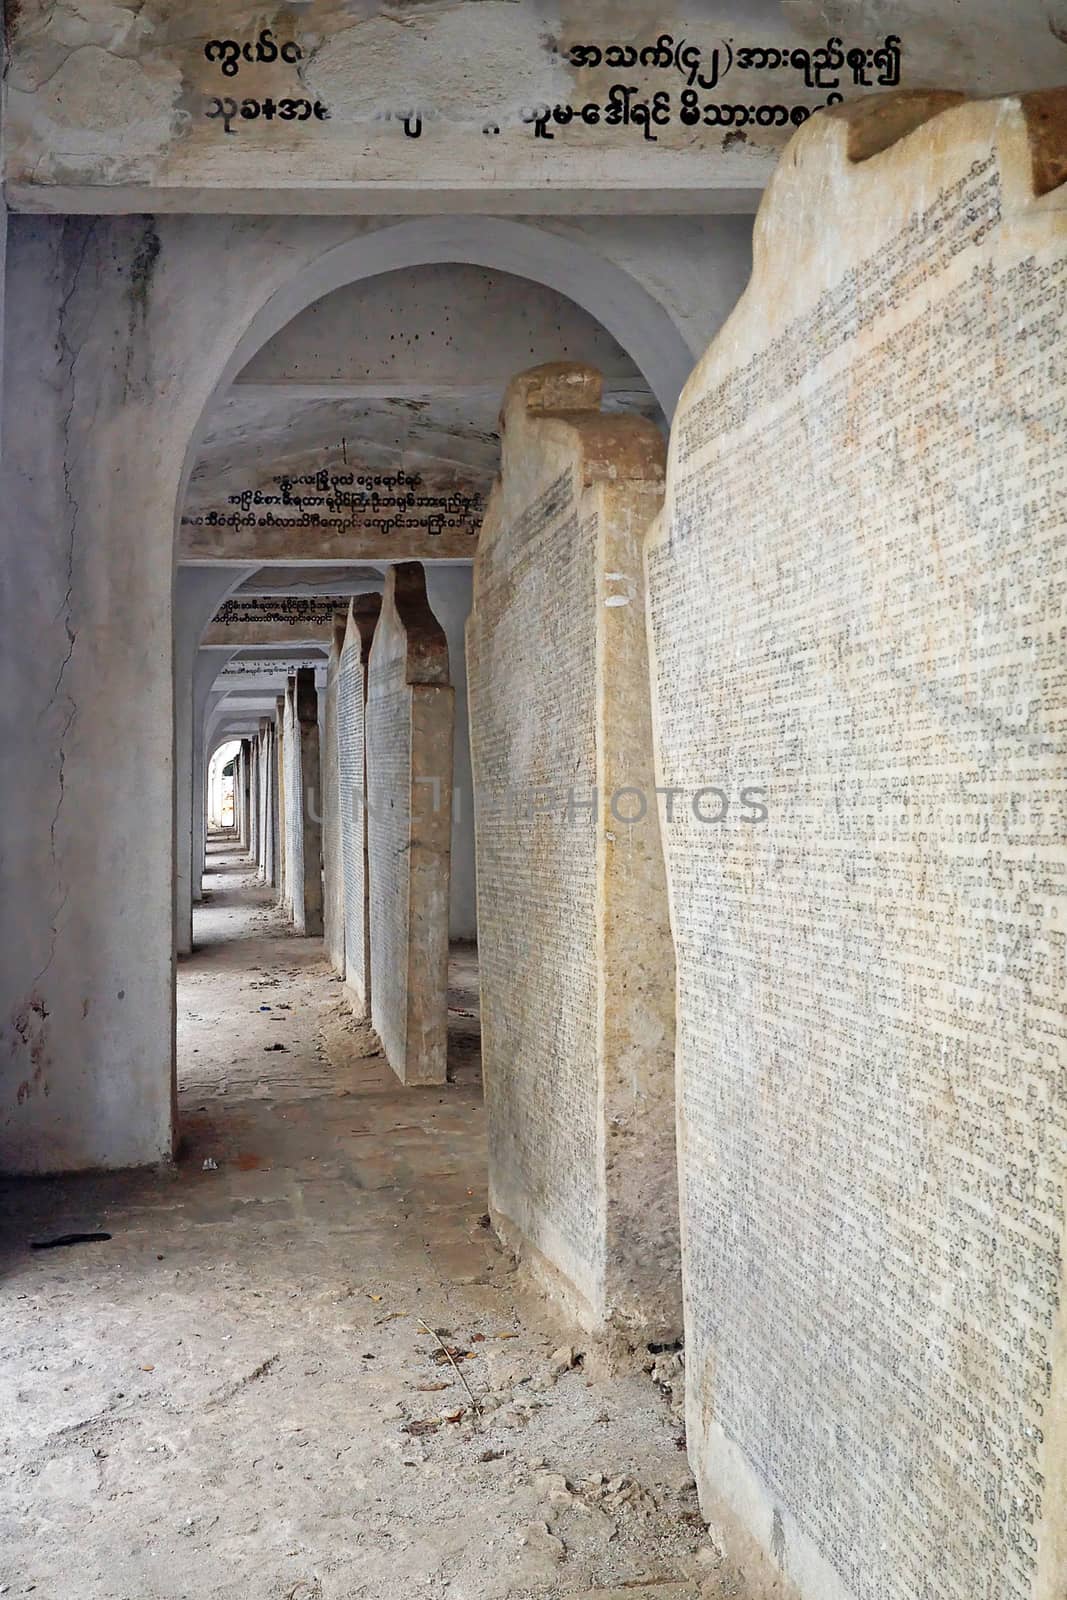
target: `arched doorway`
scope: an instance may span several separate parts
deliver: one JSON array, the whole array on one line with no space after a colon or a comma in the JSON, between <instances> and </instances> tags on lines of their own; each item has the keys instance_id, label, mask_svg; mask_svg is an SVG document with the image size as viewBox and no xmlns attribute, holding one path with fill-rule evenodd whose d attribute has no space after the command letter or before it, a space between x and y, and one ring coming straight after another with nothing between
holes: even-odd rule
<instances>
[{"instance_id":1,"label":"arched doorway","mask_svg":"<svg viewBox=\"0 0 1067 1600\"><path fill-rule=\"evenodd\" d=\"M310 307L323 304L343 289L416 268L454 264L487 268L534 287L548 288L583 310L624 349L667 418L691 365L691 352L667 311L628 273L569 237L523 224L483 219L429 219L391 225L346 241L306 264L255 308L220 370L187 445L178 515L221 398L243 386L233 381ZM515 371L531 363L531 357L517 354ZM500 398L507 380L510 372L500 379ZM454 638L462 639L462 615ZM547 350L545 356L563 355L564 351Z\"/></svg>"}]
</instances>

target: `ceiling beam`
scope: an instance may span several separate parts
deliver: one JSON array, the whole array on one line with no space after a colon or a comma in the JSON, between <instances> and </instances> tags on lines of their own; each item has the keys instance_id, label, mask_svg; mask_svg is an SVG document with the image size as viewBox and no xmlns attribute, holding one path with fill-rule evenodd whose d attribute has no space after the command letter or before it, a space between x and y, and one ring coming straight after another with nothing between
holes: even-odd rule
<instances>
[{"instance_id":1,"label":"ceiling beam","mask_svg":"<svg viewBox=\"0 0 1067 1600\"><path fill-rule=\"evenodd\" d=\"M426 377L402 380L388 374L357 379L325 379L310 381L292 378L262 379L236 379L225 397L237 401L311 403L325 401L368 403L393 401L432 404L443 399L499 407L514 373L502 371L499 376L474 383L461 383L450 380L435 381ZM611 407L655 405L649 386L634 386L631 379L625 387L613 384L609 375L605 375L605 399Z\"/></svg>"}]
</instances>

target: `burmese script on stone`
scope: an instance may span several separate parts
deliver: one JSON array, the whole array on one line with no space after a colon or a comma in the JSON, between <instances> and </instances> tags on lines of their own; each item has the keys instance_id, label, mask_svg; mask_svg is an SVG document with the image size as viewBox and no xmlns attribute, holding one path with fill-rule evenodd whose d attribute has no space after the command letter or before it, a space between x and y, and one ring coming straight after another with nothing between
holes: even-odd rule
<instances>
[{"instance_id":1,"label":"burmese script on stone","mask_svg":"<svg viewBox=\"0 0 1067 1600\"><path fill-rule=\"evenodd\" d=\"M391 1067L403 1083L446 1082L448 927L454 703L446 636L427 603L424 570L415 562L390 567L367 667L366 735L371 1017ZM359 871L353 855L348 864L355 885Z\"/></svg>"},{"instance_id":2,"label":"burmese script on stone","mask_svg":"<svg viewBox=\"0 0 1067 1600\"><path fill-rule=\"evenodd\" d=\"M352 603L347 622L338 678L337 732L339 799L342 818L342 871L344 914L344 975L354 1009L362 1016L368 1012L370 1001L370 932L366 744L367 665L380 605L379 596L364 596Z\"/></svg>"},{"instance_id":3,"label":"burmese script on stone","mask_svg":"<svg viewBox=\"0 0 1067 1600\"><path fill-rule=\"evenodd\" d=\"M338 727L339 675L348 622L348 609L342 609L333 614L333 634L327 667L322 709L322 842L324 897L324 949L334 973L343 978L345 974L345 888L343 859L344 829L339 775L340 755Z\"/></svg>"},{"instance_id":4,"label":"burmese script on stone","mask_svg":"<svg viewBox=\"0 0 1067 1600\"><path fill-rule=\"evenodd\" d=\"M812 1600L1060 1600L1067 1584L1067 1358L1062 1293L1067 1126L1065 495L1067 488L1067 143L1067 101L1061 93L982 103L892 97L873 114L831 115L797 135L759 211L751 286L687 384L673 427L665 510L646 547L658 783L665 788L765 786L767 823L704 826L684 804L663 819L678 974L678 1046L689 1444L706 1506L723 1499Z\"/></svg>"},{"instance_id":5,"label":"burmese script on stone","mask_svg":"<svg viewBox=\"0 0 1067 1600\"><path fill-rule=\"evenodd\" d=\"M651 792L651 743L640 553L643 531L662 499L662 440L650 422L600 414L600 373L579 364L539 367L512 382L503 410L502 469L480 536L467 645L475 806L483 1048L490 1129L490 1201L497 1227L545 1276L589 1327L636 1327L669 1336L679 1323L673 1093L673 977L661 852L654 802L634 821Z\"/></svg>"},{"instance_id":6,"label":"burmese script on stone","mask_svg":"<svg viewBox=\"0 0 1067 1600\"><path fill-rule=\"evenodd\" d=\"M332 211L359 197L362 206L402 215L421 194L446 189L456 211L506 201L513 208L611 208L620 193L636 209L671 210L670 196L685 188L718 192L726 203L764 183L790 133L820 107L899 85L957 81L974 64L920 33L918 19L881 0L831 26L812 0L758 12L736 0L717 6L644 0L586 11L527 0L427 0L414 9L345 0L217 6L157 0L129 9L101 0L81 0L74 14L51 0L21 0L8 17L6 180L19 205L57 210L90 200L107 210L136 195L143 210L192 209ZM999 67L1015 66L1026 82L1049 39L1044 14L998 31Z\"/></svg>"}]
</instances>

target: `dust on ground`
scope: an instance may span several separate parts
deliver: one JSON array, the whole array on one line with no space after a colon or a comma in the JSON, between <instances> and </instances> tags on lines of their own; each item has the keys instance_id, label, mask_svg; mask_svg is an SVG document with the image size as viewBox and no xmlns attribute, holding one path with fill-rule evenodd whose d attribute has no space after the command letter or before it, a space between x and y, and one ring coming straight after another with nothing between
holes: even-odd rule
<instances>
[{"instance_id":1,"label":"dust on ground","mask_svg":"<svg viewBox=\"0 0 1067 1600\"><path fill-rule=\"evenodd\" d=\"M610 1372L521 1277L486 1227L486 1150L477 1050L476 952L456 950L450 991L451 1083L441 1088L403 1089L381 1058L369 1028L353 1019L318 941L293 937L245 859L216 848L196 922L197 952L179 965L179 1084L184 1148L172 1169L4 1184L0 1303L0 1593L58 1600L408 1600L413 1593L459 1600L645 1596L650 1600L743 1597L744 1575L701 1521L671 1388L682 1368L678 1354L640 1352L627 1370ZM107 1232L111 1239L37 1251L29 1243L71 1232Z\"/></svg>"}]
</instances>

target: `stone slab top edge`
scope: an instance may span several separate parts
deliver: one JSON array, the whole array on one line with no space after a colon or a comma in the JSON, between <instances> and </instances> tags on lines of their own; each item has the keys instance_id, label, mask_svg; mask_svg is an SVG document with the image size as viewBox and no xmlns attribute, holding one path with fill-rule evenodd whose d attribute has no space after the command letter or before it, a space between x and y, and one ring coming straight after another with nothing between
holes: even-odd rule
<instances>
[{"instance_id":1,"label":"stone slab top edge","mask_svg":"<svg viewBox=\"0 0 1067 1600\"><path fill-rule=\"evenodd\" d=\"M997 150L1009 200L1017 211L1034 204L1067 211L1067 91L1067 87L981 100L950 91L893 91L833 107L814 116L792 136L764 193L754 227L752 281L756 282L776 241L769 238L769 220L790 205L798 231L815 229L825 217L825 195L831 188L839 205L866 199L874 182L891 183L911 160L934 171L954 143L980 140Z\"/></svg>"},{"instance_id":2,"label":"stone slab top edge","mask_svg":"<svg viewBox=\"0 0 1067 1600\"><path fill-rule=\"evenodd\" d=\"M349 628L360 636L361 666L366 669L377 623L381 613L383 597L379 592L353 596L350 601L347 610L335 614L334 647L338 660L344 648Z\"/></svg>"},{"instance_id":3,"label":"stone slab top edge","mask_svg":"<svg viewBox=\"0 0 1067 1600\"><path fill-rule=\"evenodd\" d=\"M772 306L772 321L780 321L781 257L784 239L796 261L826 238L828 216L847 219L849 228L861 232L868 208L883 209L890 194L919 194L952 165L952 152L968 145L996 153L1003 186L1006 216L1017 220L1026 214L1060 217L1067 231L1067 86L1008 96L977 98L953 91L905 90L876 95L815 113L790 139L764 192L754 225L752 269L744 292L693 369L679 399L675 419L682 417L711 381L712 371L729 369L737 360L756 308ZM646 535L646 550L666 536L670 515L653 522ZM669 452L667 475L669 503L673 452Z\"/></svg>"},{"instance_id":4,"label":"stone slab top edge","mask_svg":"<svg viewBox=\"0 0 1067 1600\"><path fill-rule=\"evenodd\" d=\"M591 364L553 361L518 374L507 386L500 414L501 446L506 453L508 438L530 422L543 422L578 451L583 488L599 482L614 484L637 483L663 484L667 446L658 428L646 418L602 412L603 377Z\"/></svg>"},{"instance_id":5,"label":"stone slab top edge","mask_svg":"<svg viewBox=\"0 0 1067 1600\"><path fill-rule=\"evenodd\" d=\"M853 164L871 160L936 118L968 106L999 108L1018 107L1024 121L1030 154L1030 181L1033 198L1040 198L1067 182L1067 85L1057 88L1032 91L1008 97L977 99L956 91L902 90L872 96L862 101L830 107L823 115L844 129L843 154ZM787 150L802 142L795 135Z\"/></svg>"},{"instance_id":6,"label":"stone slab top edge","mask_svg":"<svg viewBox=\"0 0 1067 1600\"><path fill-rule=\"evenodd\" d=\"M391 610L406 635L407 645L406 681L409 685L422 684L449 686L450 679L447 637L428 601L424 567L418 562L398 562L390 568L381 607L383 617ZM353 610L353 618L358 627L362 620ZM369 639L364 634L364 648L369 649ZM372 621L371 636L376 631Z\"/></svg>"}]
</instances>

